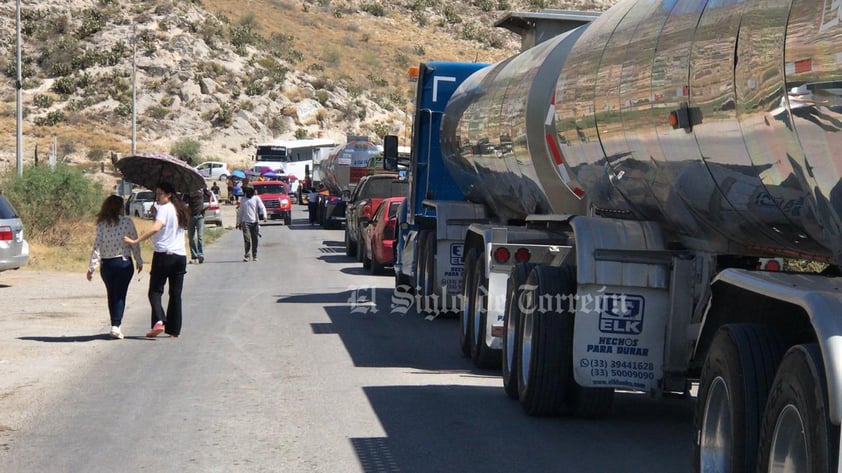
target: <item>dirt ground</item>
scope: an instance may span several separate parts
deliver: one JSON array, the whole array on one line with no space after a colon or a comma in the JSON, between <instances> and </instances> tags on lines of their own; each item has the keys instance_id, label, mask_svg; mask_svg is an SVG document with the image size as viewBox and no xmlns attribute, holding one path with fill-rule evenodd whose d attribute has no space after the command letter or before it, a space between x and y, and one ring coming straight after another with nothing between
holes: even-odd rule
<instances>
[{"instance_id":1,"label":"dirt ground","mask_svg":"<svg viewBox=\"0 0 842 473\"><path fill-rule=\"evenodd\" d=\"M110 326L104 285L97 273L92 281L88 282L83 269L78 273L45 272L22 269L0 273L0 380L0 433L17 430L56 392L64 381L77 369L87 365L99 355L114 347L108 345L122 342L108 337ZM137 273L129 289L127 305L133 307L147 303L148 274L143 270L139 283ZM148 326L147 320L124 320L124 332L128 326L141 331ZM0 449L5 448L0 435Z\"/></svg>"}]
</instances>

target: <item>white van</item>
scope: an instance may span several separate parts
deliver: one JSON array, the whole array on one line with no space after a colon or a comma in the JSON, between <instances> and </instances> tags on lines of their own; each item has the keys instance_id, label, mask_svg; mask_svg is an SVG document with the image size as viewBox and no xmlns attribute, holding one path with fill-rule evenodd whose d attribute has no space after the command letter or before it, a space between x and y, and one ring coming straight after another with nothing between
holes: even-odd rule
<instances>
[{"instance_id":1,"label":"white van","mask_svg":"<svg viewBox=\"0 0 842 473\"><path fill-rule=\"evenodd\" d=\"M221 181L226 180L230 174L226 162L208 161L202 163L195 167L196 171L207 179L217 179Z\"/></svg>"}]
</instances>

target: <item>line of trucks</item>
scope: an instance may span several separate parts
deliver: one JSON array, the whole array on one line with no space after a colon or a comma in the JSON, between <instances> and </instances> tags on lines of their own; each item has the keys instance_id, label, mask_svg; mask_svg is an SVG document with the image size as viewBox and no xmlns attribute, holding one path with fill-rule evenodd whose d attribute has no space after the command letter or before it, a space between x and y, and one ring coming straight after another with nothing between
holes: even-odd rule
<instances>
[{"instance_id":1,"label":"line of trucks","mask_svg":"<svg viewBox=\"0 0 842 473\"><path fill-rule=\"evenodd\" d=\"M687 395L697 382L695 471L842 472L839 459L842 412L842 186L842 3L828 0L752 0L715 2L704 0L624 0L599 15L559 11L503 19L511 29L522 28L526 50L497 64L427 62L418 71L410 160L408 164L409 196L399 218L395 271L396 290L413 291L418 310L434 316L448 312L460 313L459 349L479 367L502 367L503 389L531 415L603 416L610 411L615 390L641 391L655 397ZM794 273L758 270L760 259L778 257L810 261L818 271ZM395 154L386 146L385 168L396 169Z\"/></svg>"}]
</instances>

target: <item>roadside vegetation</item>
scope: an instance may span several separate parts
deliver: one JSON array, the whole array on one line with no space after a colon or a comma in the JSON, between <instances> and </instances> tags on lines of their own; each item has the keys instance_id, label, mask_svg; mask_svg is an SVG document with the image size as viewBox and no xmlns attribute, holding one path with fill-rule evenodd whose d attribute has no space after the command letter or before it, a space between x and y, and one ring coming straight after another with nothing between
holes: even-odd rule
<instances>
[{"instance_id":1,"label":"roadside vegetation","mask_svg":"<svg viewBox=\"0 0 842 473\"><path fill-rule=\"evenodd\" d=\"M24 225L24 235L30 246L29 264L23 270L78 272L83 275L86 270L95 236L96 216L103 200L109 193L97 182L89 178L80 170L64 163L57 163L54 169L46 165L30 165L25 167L20 178L13 172L0 176L0 190L17 210ZM205 227L204 244L212 243L224 233L224 228ZM147 265L143 270L148 271L152 256L151 244L144 242L141 246L142 255ZM139 233L149 228L152 222L148 220L133 218Z\"/></svg>"}]
</instances>

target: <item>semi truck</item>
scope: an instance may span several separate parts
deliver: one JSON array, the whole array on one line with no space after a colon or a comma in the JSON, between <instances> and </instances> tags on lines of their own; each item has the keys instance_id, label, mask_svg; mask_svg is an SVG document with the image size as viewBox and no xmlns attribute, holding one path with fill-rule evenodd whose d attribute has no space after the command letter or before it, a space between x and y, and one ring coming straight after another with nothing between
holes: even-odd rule
<instances>
[{"instance_id":1,"label":"semi truck","mask_svg":"<svg viewBox=\"0 0 842 473\"><path fill-rule=\"evenodd\" d=\"M688 394L696 388L695 471L842 471L839 460L842 413L842 225L842 61L842 4L828 0L749 0L738 2L622 0L610 9L496 64L432 62L419 66L409 167L410 197L401 218L395 270L396 290L414 290L418 312L460 314L458 349L481 367L501 367L503 392L520 402L527 414L596 417L609 413L615 389L646 393L655 398ZM812 272L759 271L760 259L784 257L809 262ZM396 163L387 155L386 168Z\"/></svg>"}]
</instances>

